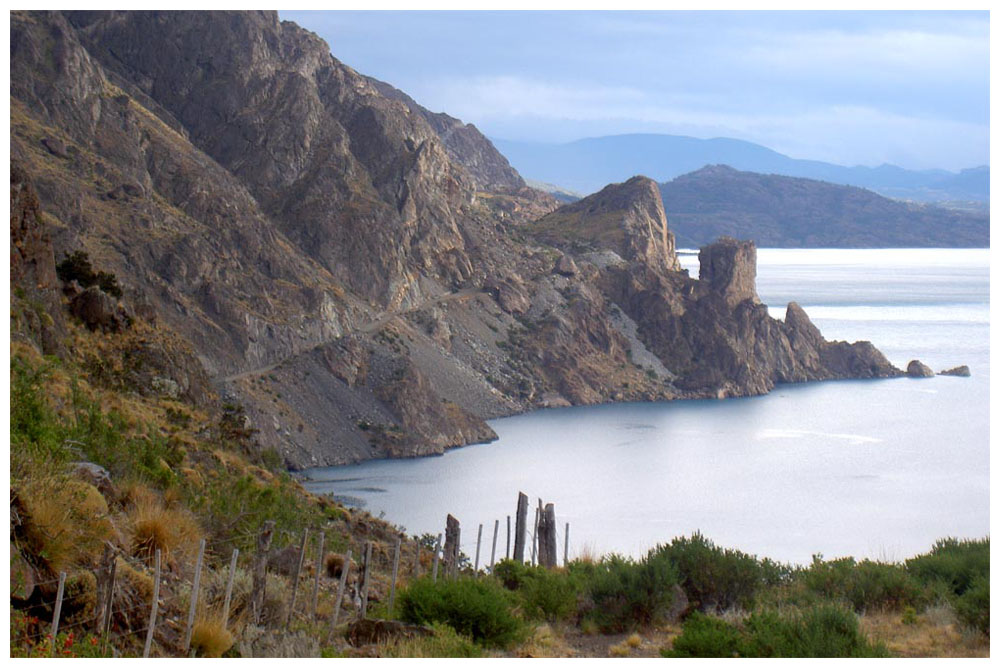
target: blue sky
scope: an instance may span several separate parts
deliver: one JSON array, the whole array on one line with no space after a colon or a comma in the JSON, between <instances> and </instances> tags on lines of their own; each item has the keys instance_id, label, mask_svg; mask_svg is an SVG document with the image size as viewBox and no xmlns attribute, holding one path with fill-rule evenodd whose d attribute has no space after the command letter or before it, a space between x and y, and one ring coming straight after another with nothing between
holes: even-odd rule
<instances>
[{"instance_id":1,"label":"blue sky","mask_svg":"<svg viewBox=\"0 0 1000 668\"><path fill-rule=\"evenodd\" d=\"M795 157L823 160L847 165L892 163L911 168L957 169L989 163L989 16L987 12L289 12L279 14L324 37L335 57L361 72L393 84L433 111L442 111L477 125L488 136L522 140L565 141L591 136L644 132L747 139Z\"/></svg>"}]
</instances>

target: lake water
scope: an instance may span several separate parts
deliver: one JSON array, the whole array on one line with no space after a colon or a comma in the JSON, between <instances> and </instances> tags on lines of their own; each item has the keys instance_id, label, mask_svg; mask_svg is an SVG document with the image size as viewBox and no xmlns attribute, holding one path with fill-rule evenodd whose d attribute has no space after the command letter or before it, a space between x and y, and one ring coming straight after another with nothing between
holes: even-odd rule
<instances>
[{"instance_id":1,"label":"lake water","mask_svg":"<svg viewBox=\"0 0 1000 668\"><path fill-rule=\"evenodd\" d=\"M499 554L505 552L506 516L514 513L518 490L555 504L561 553L563 523L570 522L570 558L582 550L640 555L655 544L699 530L716 543L784 561L807 564L813 553L898 560L928 550L935 539L947 536L981 537L989 534L989 250L758 250L758 293L780 318L788 301L798 301L828 339L870 340L901 368L917 357L936 371L967 363L973 377L827 382L778 386L770 395L744 399L639 403L552 409L491 421L499 441L449 451L445 456L410 460L384 460L307 471L305 485L311 491L347 497L412 533L441 533L448 512L462 521L462 550L473 556L478 525L483 523L486 561L495 518L500 520ZM697 256L682 254L682 263L697 276Z\"/></svg>"}]
</instances>

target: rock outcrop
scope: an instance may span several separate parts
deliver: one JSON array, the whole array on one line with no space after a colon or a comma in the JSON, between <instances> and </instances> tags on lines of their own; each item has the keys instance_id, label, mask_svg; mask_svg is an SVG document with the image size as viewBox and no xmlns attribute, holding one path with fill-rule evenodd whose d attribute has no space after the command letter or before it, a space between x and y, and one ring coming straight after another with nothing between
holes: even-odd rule
<instances>
[{"instance_id":1,"label":"rock outcrop","mask_svg":"<svg viewBox=\"0 0 1000 668\"><path fill-rule=\"evenodd\" d=\"M911 378L923 378L932 377L935 375L932 369L918 360L911 360L908 364L906 370L906 375Z\"/></svg>"},{"instance_id":2,"label":"rock outcrop","mask_svg":"<svg viewBox=\"0 0 1000 668\"><path fill-rule=\"evenodd\" d=\"M959 366L938 372L938 375L969 377L971 376L971 371L967 365L961 365Z\"/></svg>"},{"instance_id":3,"label":"rock outcrop","mask_svg":"<svg viewBox=\"0 0 1000 668\"><path fill-rule=\"evenodd\" d=\"M799 307L790 303L784 322L770 318L755 294L754 244L725 239L704 249L701 281L681 270L658 189L652 180L639 176L556 210L555 199L531 189L472 125L426 110L395 88L361 75L334 58L318 37L267 12L11 12L12 285L20 332L57 349L69 305L60 292L51 257L83 249L99 268L115 274L124 290L121 307L99 290L76 293L74 312L139 363L115 376L135 392L202 402L214 401L208 377L225 403L242 406L260 447L275 449L292 468L428 454L496 437L485 420L541 406L758 394L781 382L899 375L870 343L826 342Z\"/></svg>"}]
</instances>

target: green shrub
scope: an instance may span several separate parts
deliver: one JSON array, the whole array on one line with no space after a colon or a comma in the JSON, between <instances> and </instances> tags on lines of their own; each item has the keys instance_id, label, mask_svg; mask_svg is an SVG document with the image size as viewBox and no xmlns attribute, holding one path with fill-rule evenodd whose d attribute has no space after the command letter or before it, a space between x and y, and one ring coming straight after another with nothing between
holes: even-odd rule
<instances>
[{"instance_id":1,"label":"green shrub","mask_svg":"<svg viewBox=\"0 0 1000 668\"><path fill-rule=\"evenodd\" d=\"M720 619L708 616L695 611L684 623L682 634L674 639L672 649L660 652L664 656L674 658L700 657L705 658L722 658L739 656L742 636L738 628Z\"/></svg>"},{"instance_id":2,"label":"green shrub","mask_svg":"<svg viewBox=\"0 0 1000 668\"><path fill-rule=\"evenodd\" d=\"M900 565L875 562L868 560L857 562L850 557L824 562L820 555L815 555L811 567L803 571L800 577L807 588L830 600L843 600L849 602L856 611L877 610L898 610L908 606L921 607L925 601L924 593L918 582Z\"/></svg>"},{"instance_id":3,"label":"green shrub","mask_svg":"<svg viewBox=\"0 0 1000 668\"><path fill-rule=\"evenodd\" d=\"M524 624L512 613L513 602L510 594L493 579L472 579L442 580L435 582L425 577L416 580L400 593L400 618L411 623L425 624L440 622L447 624L461 634L469 636L477 643L486 647L508 647L522 639L525 632Z\"/></svg>"},{"instance_id":4,"label":"green shrub","mask_svg":"<svg viewBox=\"0 0 1000 668\"><path fill-rule=\"evenodd\" d=\"M975 579L980 576L988 576L990 561L990 542L988 538L973 540L961 540L954 538L946 538L937 541L930 552L907 560L906 565L907 570L920 581L927 584L942 583L954 594L961 595L970 587Z\"/></svg>"},{"instance_id":5,"label":"green shrub","mask_svg":"<svg viewBox=\"0 0 1000 668\"><path fill-rule=\"evenodd\" d=\"M529 566L522 562L511 559L503 559L494 566L493 573L496 578L498 578L505 588L513 591L519 589L528 576ZM431 548L435 547L432 542ZM434 538L432 535L431 539L433 542Z\"/></svg>"},{"instance_id":6,"label":"green shrub","mask_svg":"<svg viewBox=\"0 0 1000 668\"><path fill-rule=\"evenodd\" d=\"M695 533L690 538L682 537L675 538L669 545L659 545L650 554L668 560L676 569L679 581L692 606L701 611L725 610L735 606L749 608L755 595L766 579L777 582L783 579L788 569L768 560L766 568L754 557L737 550L720 548L699 533Z\"/></svg>"},{"instance_id":7,"label":"green shrub","mask_svg":"<svg viewBox=\"0 0 1000 668\"><path fill-rule=\"evenodd\" d=\"M576 612L577 601L580 585L566 573L550 571L540 567L531 569L517 593L522 602L525 613L528 617L552 621L568 618Z\"/></svg>"},{"instance_id":8,"label":"green shrub","mask_svg":"<svg viewBox=\"0 0 1000 668\"><path fill-rule=\"evenodd\" d=\"M84 288L96 285L104 292L117 298L122 298L123 292L115 275L109 272L101 271L95 272L88 255L85 251L79 250L65 256L63 260L56 265L57 278L66 283L75 280Z\"/></svg>"},{"instance_id":9,"label":"green shrub","mask_svg":"<svg viewBox=\"0 0 1000 668\"><path fill-rule=\"evenodd\" d=\"M616 555L604 559L595 567L586 571L584 586L593 605L585 614L585 618L593 622L604 632L621 632L640 626L648 625L663 618L673 601L673 588L677 581L676 571L667 560L650 555L638 562Z\"/></svg>"},{"instance_id":10,"label":"green shrub","mask_svg":"<svg viewBox=\"0 0 1000 668\"><path fill-rule=\"evenodd\" d=\"M674 639L673 648L662 652L665 657L793 657L808 658L831 657L883 657L889 654L883 645L871 643L860 630L857 617L850 611L833 605L823 605L800 612L782 614L772 611L754 613L741 625L733 624L698 613L693 614L685 623L681 635Z\"/></svg>"},{"instance_id":11,"label":"green shrub","mask_svg":"<svg viewBox=\"0 0 1000 668\"><path fill-rule=\"evenodd\" d=\"M953 605L957 616L964 624L989 636L990 631L989 622L990 613L989 606L990 597L989 584L989 574L985 576L977 576L962 594L958 596Z\"/></svg>"}]
</instances>

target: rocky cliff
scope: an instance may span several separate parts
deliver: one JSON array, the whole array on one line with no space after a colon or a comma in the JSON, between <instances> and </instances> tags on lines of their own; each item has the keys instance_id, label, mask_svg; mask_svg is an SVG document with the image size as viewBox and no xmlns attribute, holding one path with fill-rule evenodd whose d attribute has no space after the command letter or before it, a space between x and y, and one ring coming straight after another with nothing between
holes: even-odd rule
<instances>
[{"instance_id":1,"label":"rocky cliff","mask_svg":"<svg viewBox=\"0 0 1000 668\"><path fill-rule=\"evenodd\" d=\"M725 241L705 251L712 260L701 281L680 271L659 192L650 179L636 178L556 211L554 198L530 189L471 125L423 109L408 97L341 64L318 37L267 12L14 12L11 16L11 154L19 183L30 179L38 190L37 206L12 179L12 250L43 248L48 234L55 260L84 250L96 266L114 274L125 292L121 307L145 314L113 333L140 346L142 323L154 319L166 342L154 365L157 386L202 401L214 401L200 379L209 378L225 403L241 405L261 447L275 449L292 468L388 456L423 455L494 437L484 420L548 405L749 394L768 391L775 383L838 377L874 377L898 373L870 346L826 343L799 309L777 322L754 297L753 245ZM41 285L42 309L80 327L81 315L70 316L68 289L11 257L19 284ZM60 328L54 316L49 345L58 346Z\"/></svg>"}]
</instances>

